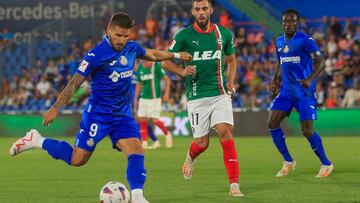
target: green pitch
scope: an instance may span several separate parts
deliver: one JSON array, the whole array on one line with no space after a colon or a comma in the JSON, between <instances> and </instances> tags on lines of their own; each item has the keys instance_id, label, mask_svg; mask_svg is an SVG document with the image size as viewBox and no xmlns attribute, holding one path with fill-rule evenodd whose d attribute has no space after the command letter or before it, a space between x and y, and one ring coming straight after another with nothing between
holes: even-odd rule
<instances>
[{"instance_id":1,"label":"green pitch","mask_svg":"<svg viewBox=\"0 0 360 203\"><path fill-rule=\"evenodd\" d=\"M145 194L150 203L216 203L239 202L254 202L258 203L273 202L360 202L360 137L324 137L323 141L329 157L333 162L335 167L333 175L326 179L318 179L314 177L319 168L319 161L314 155L305 138L299 136L287 138L289 149L298 164L296 170L291 172L287 178L275 178L275 174L281 167L281 159L272 142L271 137L242 137L236 139L237 152L239 156L241 176L241 190L246 196L242 198L232 198L228 196L228 184L222 157L222 152L217 138L213 137L208 150L198 158L196 165L193 180L187 182L183 179L181 170L190 138L175 138L173 150L164 148L146 151L147 181L145 187ZM0 138L0 203L7 203L39 202L50 203L54 202L61 203L67 202L81 203L98 202L99 189L108 181L114 180L128 184L125 178L126 160L123 154L111 149L110 143L107 139L100 143L88 164L80 168L70 167L61 161L56 161L51 158L43 150L34 150L25 152L16 157L8 157L8 150L11 144L17 138ZM73 138L64 138L67 140L73 142Z\"/></svg>"}]
</instances>

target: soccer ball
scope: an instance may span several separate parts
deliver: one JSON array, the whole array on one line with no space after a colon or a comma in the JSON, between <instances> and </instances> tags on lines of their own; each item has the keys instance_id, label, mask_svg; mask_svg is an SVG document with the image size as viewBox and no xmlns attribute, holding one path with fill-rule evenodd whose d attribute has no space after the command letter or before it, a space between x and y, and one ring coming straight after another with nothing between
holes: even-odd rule
<instances>
[{"instance_id":1,"label":"soccer ball","mask_svg":"<svg viewBox=\"0 0 360 203\"><path fill-rule=\"evenodd\" d=\"M109 182L103 186L100 192L100 203L129 203L130 199L130 194L128 190L124 184L114 181L110 181L112 182Z\"/></svg>"}]
</instances>

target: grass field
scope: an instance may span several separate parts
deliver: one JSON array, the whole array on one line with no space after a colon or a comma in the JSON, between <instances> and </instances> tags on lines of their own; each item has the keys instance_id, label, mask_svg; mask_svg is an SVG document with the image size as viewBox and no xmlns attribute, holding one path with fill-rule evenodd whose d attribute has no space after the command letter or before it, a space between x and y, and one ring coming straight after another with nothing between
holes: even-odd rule
<instances>
[{"instance_id":1,"label":"grass field","mask_svg":"<svg viewBox=\"0 0 360 203\"><path fill-rule=\"evenodd\" d=\"M287 139L288 146L293 156L298 163L297 168L286 178L275 178L275 174L281 168L281 159L272 142L270 137L243 137L235 139L241 168L241 188L246 197L240 198L232 198L228 196L228 184L225 169L223 165L221 148L217 138L212 138L209 149L197 159L193 180L185 181L182 176L181 170L188 144L192 142L190 138L175 138L175 148L169 149L150 150L146 152L147 181L145 187L145 195L151 203L211 203L250 202L262 203L269 202L360 202L360 137L342 137L325 137L323 141L328 154L335 166L334 172L328 179L318 179L314 177L319 168L319 162L312 152L306 139L302 137L291 137ZM46 202L69 203L67 202L81 203L98 202L99 189L108 181L116 180L127 184L125 177L126 160L123 154L111 149L108 139L99 144L93 156L85 166L78 168L68 166L61 161L54 161L44 151L38 150L29 151L13 158L8 155L8 150L11 144L16 138L0 138L0 203ZM69 142L73 143L73 138L66 138Z\"/></svg>"}]
</instances>

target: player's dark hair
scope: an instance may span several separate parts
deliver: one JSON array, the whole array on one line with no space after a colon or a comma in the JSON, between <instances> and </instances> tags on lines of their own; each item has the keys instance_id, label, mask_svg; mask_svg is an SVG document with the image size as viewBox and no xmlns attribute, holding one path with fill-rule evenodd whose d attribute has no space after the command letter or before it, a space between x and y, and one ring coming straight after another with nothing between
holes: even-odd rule
<instances>
[{"instance_id":1,"label":"player's dark hair","mask_svg":"<svg viewBox=\"0 0 360 203\"><path fill-rule=\"evenodd\" d=\"M110 21L109 24L110 27L115 26L119 26L119 27L128 29L133 28L134 24L134 20L127 14L122 12L117 12L112 16Z\"/></svg>"},{"instance_id":2,"label":"player's dark hair","mask_svg":"<svg viewBox=\"0 0 360 203\"><path fill-rule=\"evenodd\" d=\"M295 14L297 16L297 20L300 20L300 16L299 12L294 9L289 9L287 10L282 13L282 16L283 18L285 14Z\"/></svg>"},{"instance_id":3,"label":"player's dark hair","mask_svg":"<svg viewBox=\"0 0 360 203\"><path fill-rule=\"evenodd\" d=\"M210 5L212 5L212 1L210 0L192 0L192 6L194 3L195 2L208 1Z\"/></svg>"}]
</instances>

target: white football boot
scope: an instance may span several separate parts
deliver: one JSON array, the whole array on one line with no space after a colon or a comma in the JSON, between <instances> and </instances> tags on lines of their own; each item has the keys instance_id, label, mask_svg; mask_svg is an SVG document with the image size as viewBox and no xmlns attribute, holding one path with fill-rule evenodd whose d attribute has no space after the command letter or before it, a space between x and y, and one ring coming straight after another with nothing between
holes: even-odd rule
<instances>
[{"instance_id":1,"label":"white football boot","mask_svg":"<svg viewBox=\"0 0 360 203\"><path fill-rule=\"evenodd\" d=\"M288 174L291 169L294 170L295 170L296 162L297 161L287 162L289 161L285 161L284 160L283 165L281 169L276 175L276 177L284 177L288 175Z\"/></svg>"},{"instance_id":2,"label":"white football boot","mask_svg":"<svg viewBox=\"0 0 360 203\"><path fill-rule=\"evenodd\" d=\"M318 173L315 177L318 178L324 178L329 176L332 172L334 167L332 163L331 165L321 165L320 169Z\"/></svg>"},{"instance_id":3,"label":"white football boot","mask_svg":"<svg viewBox=\"0 0 360 203\"><path fill-rule=\"evenodd\" d=\"M191 180L192 178L193 173L194 169L195 161L194 159L193 161L189 154L189 152L187 152L186 158L182 169L183 175L185 180Z\"/></svg>"},{"instance_id":4,"label":"white football boot","mask_svg":"<svg viewBox=\"0 0 360 203\"><path fill-rule=\"evenodd\" d=\"M45 139L46 138L42 137L38 131L34 129L32 129L28 132L27 132L25 136L17 140L11 147L9 151L10 156L14 156L20 153L31 149L35 149L42 148L42 145Z\"/></svg>"},{"instance_id":5,"label":"white football boot","mask_svg":"<svg viewBox=\"0 0 360 203\"><path fill-rule=\"evenodd\" d=\"M243 197L244 195L240 190L240 185L237 183L232 183L231 185L230 183L230 188L229 195L235 197Z\"/></svg>"}]
</instances>

